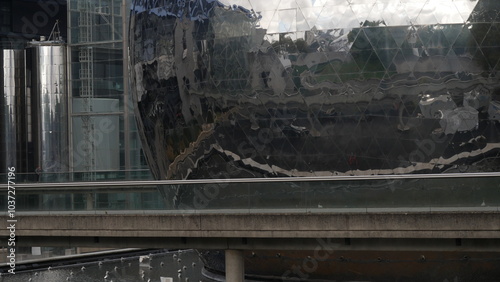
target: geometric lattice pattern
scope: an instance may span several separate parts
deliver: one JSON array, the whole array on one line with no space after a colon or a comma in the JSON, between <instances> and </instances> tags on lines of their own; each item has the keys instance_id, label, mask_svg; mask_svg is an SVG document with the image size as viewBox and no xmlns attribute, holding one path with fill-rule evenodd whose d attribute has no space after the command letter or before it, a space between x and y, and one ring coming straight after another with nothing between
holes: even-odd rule
<instances>
[{"instance_id":1,"label":"geometric lattice pattern","mask_svg":"<svg viewBox=\"0 0 500 282\"><path fill-rule=\"evenodd\" d=\"M478 0L405 1L397 0L242 0L152 1L136 0L133 7L130 35L131 66L137 115L149 163L157 178L211 178L230 177L347 175L499 171L500 122L500 0Z\"/></svg>"}]
</instances>

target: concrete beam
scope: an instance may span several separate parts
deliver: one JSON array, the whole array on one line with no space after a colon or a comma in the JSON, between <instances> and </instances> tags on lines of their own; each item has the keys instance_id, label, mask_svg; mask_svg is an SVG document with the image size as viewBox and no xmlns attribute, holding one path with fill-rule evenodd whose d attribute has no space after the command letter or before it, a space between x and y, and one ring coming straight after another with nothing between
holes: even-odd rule
<instances>
[{"instance_id":1,"label":"concrete beam","mask_svg":"<svg viewBox=\"0 0 500 282\"><path fill-rule=\"evenodd\" d=\"M459 212L395 213L350 213L334 214L330 213L298 214L282 214L278 213L264 214L175 214L167 213L145 214L42 214L24 214L17 212L16 236L73 236L104 237L108 236L121 237L215 237L278 238L298 237L303 238L325 237L375 238L500 238L500 212ZM0 228L0 236L7 236L10 231ZM0 219L6 222L8 218L4 215Z\"/></svg>"},{"instance_id":2,"label":"concrete beam","mask_svg":"<svg viewBox=\"0 0 500 282\"><path fill-rule=\"evenodd\" d=\"M75 246L90 246L129 247L150 247L154 243L180 248L204 246L208 243L215 248L226 249L233 246L237 249L247 246L253 242L257 245L275 244L274 239L291 238L295 240L316 238L345 239L422 239L457 239L493 239L500 238L500 212L425 212L403 213L322 213L300 214L295 213L241 214L176 214L159 212L152 214L42 214L23 213L17 212L16 236L20 244L34 243L42 241ZM0 232L0 237L5 238L9 237L9 230L2 228ZM0 221L6 222L7 216L1 216Z\"/></svg>"},{"instance_id":3,"label":"concrete beam","mask_svg":"<svg viewBox=\"0 0 500 282\"><path fill-rule=\"evenodd\" d=\"M35 246L62 247L69 248L74 247L107 248L176 249L217 249L260 250L314 250L319 246L337 251L462 251L467 250L489 252L500 252L500 239L397 239L393 238L383 239L358 239L344 238L340 239L322 238L218 238L193 238L137 237L132 238L122 237L70 237L66 236L58 237L20 237L15 246L24 246L28 247Z\"/></svg>"}]
</instances>

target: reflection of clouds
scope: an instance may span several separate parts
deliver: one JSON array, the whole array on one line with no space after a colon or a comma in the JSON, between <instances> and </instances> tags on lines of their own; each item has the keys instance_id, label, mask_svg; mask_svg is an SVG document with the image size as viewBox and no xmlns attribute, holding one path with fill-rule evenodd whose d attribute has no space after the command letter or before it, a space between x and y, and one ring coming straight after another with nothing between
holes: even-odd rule
<instances>
[{"instance_id":1,"label":"reflection of clouds","mask_svg":"<svg viewBox=\"0 0 500 282\"><path fill-rule=\"evenodd\" d=\"M270 22L270 32L283 32L280 30L276 31L271 27L282 26L289 26L289 23L295 23L296 29L288 29L287 32L310 30L313 26L317 29L352 28L359 27L363 22L368 21L374 22L379 21L389 26L397 26L415 24L446 24L461 23L465 22L477 3L477 1L461 2L456 2L451 0L438 2L434 1L402 1L396 0L390 1L381 1L371 0L369 1L353 1L349 3L346 1L314 1L314 3L307 1L303 1L297 2L297 6L288 6L287 9L293 8L296 12L295 15L289 12L284 15L278 7L278 13L266 13L266 17L261 20L264 22ZM251 1L252 5L256 2L261 3L262 1ZM279 17L275 16L279 13Z\"/></svg>"},{"instance_id":2,"label":"reflection of clouds","mask_svg":"<svg viewBox=\"0 0 500 282\"><path fill-rule=\"evenodd\" d=\"M374 22L378 21L387 26L445 24L464 23L478 2L477 0L457 1L451 0L431 1L415 0L409 1L403 0L307 0L285 1L255 0L205 0L187 1L183 0L173 1L154 1L136 0L133 10L137 12L142 12L146 10L159 16L188 17L193 20L205 20L209 18L214 7L222 7L229 10L238 11L245 14L250 18L259 19L259 27L267 29L267 33L284 33L310 30L314 27L318 30L341 28L357 28L367 21Z\"/></svg>"},{"instance_id":3,"label":"reflection of clouds","mask_svg":"<svg viewBox=\"0 0 500 282\"><path fill-rule=\"evenodd\" d=\"M304 31L309 30L314 27L318 29L351 28L359 27L363 22L368 21L374 22L379 21L389 26L395 26L415 24L421 25L434 24L452 24L465 22L476 5L478 1L455 1L451 0L435 1L366 0L360 1L332 0L309 0L287 1L252 0L223 0L219 2L227 6L238 5L252 9L262 15L260 22L261 27L268 29L268 33Z\"/></svg>"},{"instance_id":4,"label":"reflection of clouds","mask_svg":"<svg viewBox=\"0 0 500 282\"><path fill-rule=\"evenodd\" d=\"M372 12L370 20L378 13L381 15L385 22L389 26L396 26L407 25L411 24L410 20L406 12L404 5L399 5L399 3L394 3L391 2L387 3L381 3L377 4L374 8L375 8Z\"/></svg>"},{"instance_id":5,"label":"reflection of clouds","mask_svg":"<svg viewBox=\"0 0 500 282\"><path fill-rule=\"evenodd\" d=\"M286 10L280 10L275 14L277 14L278 24L278 32L282 33L283 32L294 32L297 30L296 23L296 15L297 11L294 9L290 9ZM270 29L275 27L270 26Z\"/></svg>"}]
</instances>

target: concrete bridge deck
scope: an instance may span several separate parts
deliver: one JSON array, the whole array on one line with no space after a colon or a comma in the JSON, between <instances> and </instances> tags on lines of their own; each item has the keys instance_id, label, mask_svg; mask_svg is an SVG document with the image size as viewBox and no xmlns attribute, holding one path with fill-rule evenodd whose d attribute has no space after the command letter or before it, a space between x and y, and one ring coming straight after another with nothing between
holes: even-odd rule
<instances>
[{"instance_id":1,"label":"concrete bridge deck","mask_svg":"<svg viewBox=\"0 0 500 282\"><path fill-rule=\"evenodd\" d=\"M16 237L21 245L125 247L162 247L217 248L231 242L253 242L264 245L272 241L274 247L286 238L303 241L308 238L355 239L493 239L500 238L500 173L464 174L406 175L348 177L344 176L326 177L191 180L53 183L28 183L16 185L16 208L15 213ZM0 189L5 191L0 203L5 212L0 218L7 224L10 219L7 202L7 185L2 185ZM184 194L188 204L190 199L194 203L190 206L183 204L175 206L165 192L176 191L175 197ZM0 228L0 237L9 236L9 230ZM199 198L203 198L202 204L196 205Z\"/></svg>"},{"instance_id":2,"label":"concrete bridge deck","mask_svg":"<svg viewBox=\"0 0 500 282\"><path fill-rule=\"evenodd\" d=\"M94 213L82 212L38 213L24 212L17 214L16 235L19 245L31 246L98 247L132 248L195 248L216 249L221 248L256 249L301 249L317 245L316 238L326 238L335 240L338 248L350 249L362 246L368 247L372 241L372 248L386 248L393 245L400 249L409 249L426 247L453 248L460 247L479 248L487 242L487 250L500 249L500 212L496 211L466 211L406 212L372 212L368 213L323 211L314 213L272 212L246 213L225 211L223 212L182 214L169 212L156 212L137 214L119 211ZM2 229L0 233L1 238L8 238L10 230ZM3 215L0 220L7 222L8 218Z\"/></svg>"},{"instance_id":3,"label":"concrete bridge deck","mask_svg":"<svg viewBox=\"0 0 500 282\"><path fill-rule=\"evenodd\" d=\"M0 215L0 221L15 225L16 246L44 246L114 248L189 248L226 250L227 281L243 281L243 250L314 250L320 246L324 249L342 251L379 251L500 252L500 173L486 174L456 175L396 176L339 177L306 179L271 179L192 181L154 181L94 183L44 183L16 185L16 209L14 218L9 217L8 211ZM192 205L174 205L168 193L173 191L191 201ZM5 246L12 230L3 227L0 231L0 243ZM7 211L7 188L0 185L5 194L0 205Z\"/></svg>"}]
</instances>

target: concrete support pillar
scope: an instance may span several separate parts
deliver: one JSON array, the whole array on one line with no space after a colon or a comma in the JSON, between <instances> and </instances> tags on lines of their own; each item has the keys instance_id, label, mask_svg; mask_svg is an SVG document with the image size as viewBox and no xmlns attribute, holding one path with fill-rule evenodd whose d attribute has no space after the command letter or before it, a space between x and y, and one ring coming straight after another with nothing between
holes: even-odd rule
<instances>
[{"instance_id":1,"label":"concrete support pillar","mask_svg":"<svg viewBox=\"0 0 500 282\"><path fill-rule=\"evenodd\" d=\"M89 210L94 210L94 197L93 193L87 193L86 196L86 209Z\"/></svg>"},{"instance_id":2,"label":"concrete support pillar","mask_svg":"<svg viewBox=\"0 0 500 282\"><path fill-rule=\"evenodd\" d=\"M225 250L225 262L226 282L244 282L244 262L243 251L239 250Z\"/></svg>"}]
</instances>

